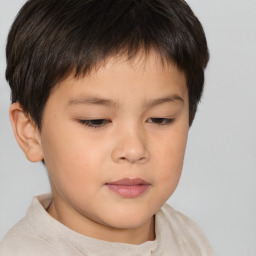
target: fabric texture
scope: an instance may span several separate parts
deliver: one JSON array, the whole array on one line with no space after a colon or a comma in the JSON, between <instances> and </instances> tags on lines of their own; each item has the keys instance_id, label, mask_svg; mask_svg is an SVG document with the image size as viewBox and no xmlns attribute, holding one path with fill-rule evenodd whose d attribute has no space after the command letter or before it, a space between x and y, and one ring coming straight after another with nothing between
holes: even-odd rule
<instances>
[{"instance_id":1,"label":"fabric texture","mask_svg":"<svg viewBox=\"0 0 256 256\"><path fill-rule=\"evenodd\" d=\"M46 210L50 204L52 199L51 194L44 194L34 198L26 216L11 229L6 235L0 245L0 256L104 256L193 256L212 256L213 254L207 240L199 227L190 219L166 204L158 212L155 217L155 225L156 239L153 241L148 241L139 245L135 245L120 243L116 243L99 240L85 236L74 231L65 226L49 215Z\"/></svg>"}]
</instances>

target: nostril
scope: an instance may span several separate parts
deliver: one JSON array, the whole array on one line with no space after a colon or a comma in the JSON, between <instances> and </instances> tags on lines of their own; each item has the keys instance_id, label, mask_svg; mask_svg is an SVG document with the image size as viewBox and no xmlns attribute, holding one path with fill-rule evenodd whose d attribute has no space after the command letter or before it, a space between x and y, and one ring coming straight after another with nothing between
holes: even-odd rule
<instances>
[{"instance_id":1,"label":"nostril","mask_svg":"<svg viewBox=\"0 0 256 256\"><path fill-rule=\"evenodd\" d=\"M144 146L144 141L134 140L128 139L131 137L127 138L126 139L126 140L121 143L113 148L113 150L111 154L112 159L116 162L123 163L127 162L132 163L144 163L148 161L149 157L149 153L145 145Z\"/></svg>"},{"instance_id":2,"label":"nostril","mask_svg":"<svg viewBox=\"0 0 256 256\"><path fill-rule=\"evenodd\" d=\"M125 162L125 161L133 163L137 163L142 162L147 158L144 157L138 158L120 157L119 160L121 162Z\"/></svg>"}]
</instances>

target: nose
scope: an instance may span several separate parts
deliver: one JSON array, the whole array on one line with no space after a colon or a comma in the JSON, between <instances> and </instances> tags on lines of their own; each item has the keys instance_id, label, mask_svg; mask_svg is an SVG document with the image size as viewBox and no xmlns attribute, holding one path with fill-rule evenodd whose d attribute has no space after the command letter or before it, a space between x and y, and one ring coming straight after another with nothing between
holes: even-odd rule
<instances>
[{"instance_id":1,"label":"nose","mask_svg":"<svg viewBox=\"0 0 256 256\"><path fill-rule=\"evenodd\" d=\"M145 163L149 160L150 156L147 145L147 139L145 133L137 128L132 129L128 130L123 128L122 131L118 131L116 134L116 140L114 148L112 152L112 158L114 162L120 163L125 162L134 164L137 163L141 163L139 164Z\"/></svg>"}]
</instances>

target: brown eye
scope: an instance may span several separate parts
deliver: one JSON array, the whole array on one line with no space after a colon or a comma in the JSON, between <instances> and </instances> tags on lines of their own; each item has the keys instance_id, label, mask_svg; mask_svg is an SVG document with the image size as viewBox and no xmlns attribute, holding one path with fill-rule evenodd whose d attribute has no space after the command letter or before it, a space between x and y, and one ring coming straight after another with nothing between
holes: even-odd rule
<instances>
[{"instance_id":1,"label":"brown eye","mask_svg":"<svg viewBox=\"0 0 256 256\"><path fill-rule=\"evenodd\" d=\"M175 119L165 118L150 118L149 117L148 122L151 123L159 125L166 125L171 124L174 120Z\"/></svg>"},{"instance_id":2,"label":"brown eye","mask_svg":"<svg viewBox=\"0 0 256 256\"><path fill-rule=\"evenodd\" d=\"M110 122L109 120L105 119L93 119L91 120L79 120L80 123L86 126L96 128L102 127L106 125L106 124Z\"/></svg>"}]
</instances>

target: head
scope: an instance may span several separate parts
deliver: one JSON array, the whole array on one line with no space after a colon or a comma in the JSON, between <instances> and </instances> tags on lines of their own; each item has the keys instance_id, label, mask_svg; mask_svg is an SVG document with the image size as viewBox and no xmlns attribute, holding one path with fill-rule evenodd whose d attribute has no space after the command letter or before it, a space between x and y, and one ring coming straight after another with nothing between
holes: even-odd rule
<instances>
[{"instance_id":1,"label":"head","mask_svg":"<svg viewBox=\"0 0 256 256\"><path fill-rule=\"evenodd\" d=\"M208 49L202 26L189 7L183 0L121 1L99 0L30 0L23 7L14 22L8 37L6 77L10 84L12 95L11 119L17 139L30 161L44 160L49 173L52 188L56 201L52 214L70 227L75 227L58 209L63 209L83 222L81 216L85 216L98 224L112 228L135 228L148 224L154 214L173 192L177 185L182 167L188 129L192 123L202 94L204 79L204 70L208 61ZM129 182L136 183L140 177L146 184L135 184L133 190L124 188L128 184L123 184L121 189L116 181L125 179ZM116 218L108 209L109 204L120 218ZM95 198L83 205L83 198ZM84 191L84 184L93 184ZM137 216L132 221L130 216Z\"/></svg>"},{"instance_id":2,"label":"head","mask_svg":"<svg viewBox=\"0 0 256 256\"><path fill-rule=\"evenodd\" d=\"M208 53L206 40L202 26L189 7L183 0L135 1L111 1L107 0L99 1L90 1L78 0L74 1L46 0L33 0L27 2L21 10L14 23L9 34L7 48L7 61L6 78L9 82L12 93L12 102L19 102L26 113L30 115L40 129L45 104L51 92L52 88L72 73L77 77L85 75L110 57L117 56L125 56L129 59L134 58L141 51L147 53L151 50L156 51L160 58L165 62L173 64L185 74L189 96L189 124L192 124L202 93L204 81L204 70L208 61Z\"/></svg>"}]
</instances>

